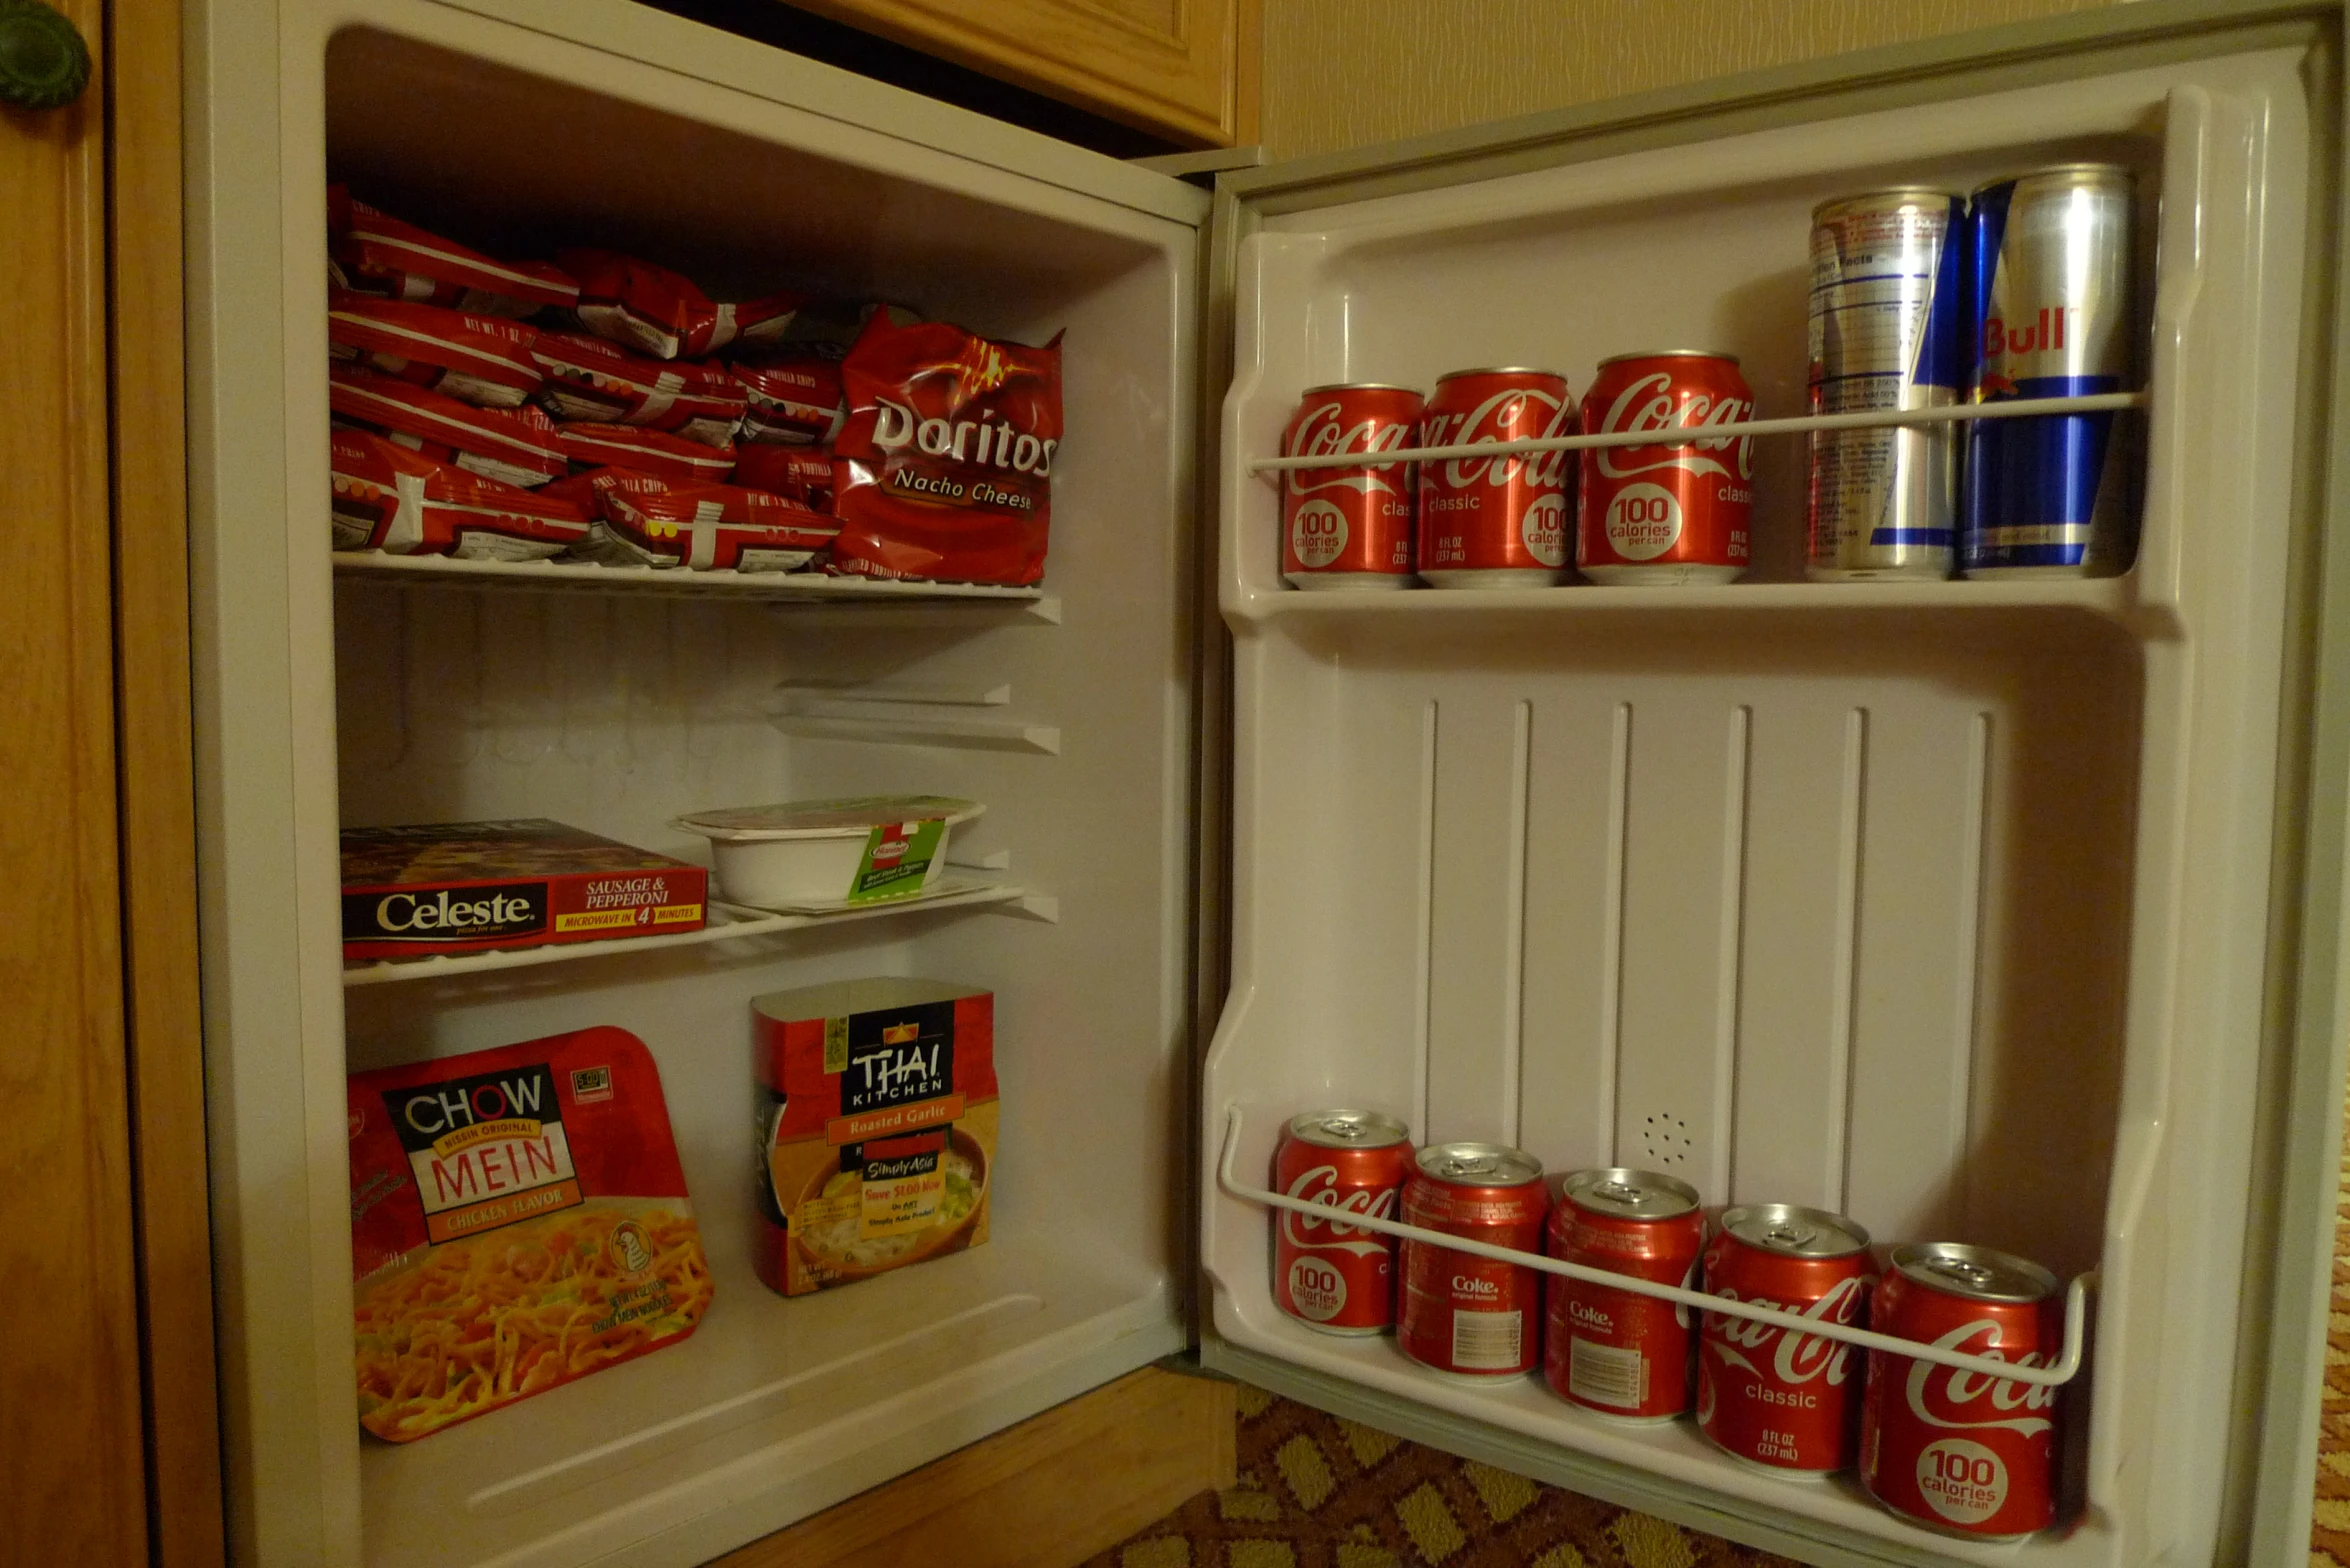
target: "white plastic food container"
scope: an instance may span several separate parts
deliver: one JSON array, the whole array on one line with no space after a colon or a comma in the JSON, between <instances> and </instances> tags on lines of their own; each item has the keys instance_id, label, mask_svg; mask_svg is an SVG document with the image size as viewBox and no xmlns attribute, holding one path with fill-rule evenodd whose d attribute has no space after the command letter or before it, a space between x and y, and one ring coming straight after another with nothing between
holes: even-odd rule
<instances>
[{"instance_id":1,"label":"white plastic food container","mask_svg":"<svg viewBox=\"0 0 2350 1568\"><path fill-rule=\"evenodd\" d=\"M966 799L926 796L876 796L790 802L766 806L716 809L682 816L674 825L710 839L719 895L730 902L766 909L842 908L919 896L937 881L945 865L951 827L981 815L984 805ZM938 825L934 842L922 829L931 822Z\"/></svg>"}]
</instances>

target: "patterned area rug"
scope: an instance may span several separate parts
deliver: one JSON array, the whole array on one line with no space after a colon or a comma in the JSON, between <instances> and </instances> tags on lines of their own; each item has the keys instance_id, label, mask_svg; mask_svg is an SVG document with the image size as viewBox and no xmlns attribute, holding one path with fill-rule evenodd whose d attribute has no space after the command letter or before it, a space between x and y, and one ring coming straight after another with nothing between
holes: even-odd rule
<instances>
[{"instance_id":1,"label":"patterned area rug","mask_svg":"<svg viewBox=\"0 0 2350 1568\"><path fill-rule=\"evenodd\" d=\"M1787 1560L1436 1451L1243 1385L1239 1390L1238 1485L1229 1491L1203 1493L1124 1543L1089 1560L1083 1568L1537 1568L1795 1568Z\"/></svg>"},{"instance_id":2,"label":"patterned area rug","mask_svg":"<svg viewBox=\"0 0 2350 1568\"><path fill-rule=\"evenodd\" d=\"M2350 1568L2350 1152L2346 1150L2338 1193L2336 1242L2319 1439L2319 1453L2311 1544L2311 1568Z\"/></svg>"}]
</instances>

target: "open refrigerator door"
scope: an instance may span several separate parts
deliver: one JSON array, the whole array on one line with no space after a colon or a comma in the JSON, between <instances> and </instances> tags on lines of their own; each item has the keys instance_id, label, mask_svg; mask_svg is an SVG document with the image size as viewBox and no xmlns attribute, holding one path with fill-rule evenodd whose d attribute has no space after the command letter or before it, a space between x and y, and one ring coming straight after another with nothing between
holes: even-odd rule
<instances>
[{"instance_id":1,"label":"open refrigerator door","mask_svg":"<svg viewBox=\"0 0 2350 1568\"><path fill-rule=\"evenodd\" d=\"M208 1055L234 1556L253 1564L695 1564L1185 1345L1190 1254L1187 1196L1169 1177L1188 1142L1196 538L1194 336L1200 191L626 3L218 3L191 24L191 365ZM1000 341L1041 347L1065 332L1049 558L1041 585L992 587L654 565L606 566L329 549L329 181L381 211L507 259L601 244L679 271L728 301L785 287L900 306ZM532 1201L581 1201L590 1113L647 1080L608 1025L646 1044L707 1263L708 1304L689 1334L541 1393L522 1362L625 1331L635 1299L616 1294L492 1330L469 1297L444 1307L495 1340L473 1385L411 1341L374 1343L392 1382L354 1386L354 1223L404 1201L396 1119L422 1193L432 1157L467 1175L450 1120L561 1093L579 1178ZM710 859L696 811L921 795L948 866L913 898L710 911L679 894L679 928L578 943L345 962L337 829L546 819L679 862ZM912 1204L986 1203L986 1242L860 1278L862 1217L850 1210L844 1287L786 1298L762 1284L759 1176L786 1084L754 1059L754 996L919 977L929 998L993 993L993 1074L953 1114L992 1116L993 1159L956 1129ZM402 1443L360 1433L415 1386L435 1401L533 1396ZM469 1087L423 1082L442 1058L563 1035L566 1040ZM529 1288L540 1257L581 1258L585 1231L554 1226L490 1265ZM647 1211L639 1233L606 1249L620 1269L673 1218ZM822 1173L777 1200L841 1205ZM367 1137L382 1154L362 1188L353 1151ZM1039 467L1007 427L988 449ZM673 1176L618 1190L676 1198Z\"/></svg>"},{"instance_id":2,"label":"open refrigerator door","mask_svg":"<svg viewBox=\"0 0 2350 1568\"><path fill-rule=\"evenodd\" d=\"M2308 1462L2254 1470L2312 1429L2312 1243L2331 1198L2280 1219L2271 1193L2331 1192L2339 1083L2331 948L2294 946L2304 896L2315 939L2337 929L2339 776L2304 772L2340 701L2310 721L2332 381L2337 11L2151 4L1227 177L1215 224L1214 288L1230 305L1235 357L1223 414L1220 605L1233 637L1231 991L1205 1067L1199 1147L1208 1365L1381 1427L1810 1561L2131 1563L2239 1560L2258 1528L2265 1560L2299 1560ZM1763 422L1801 413L1806 393L1807 233L1820 203L1893 186L1965 193L2017 172L2085 161L2131 171L2145 379L2142 533L2128 571L1994 580L1805 581L1803 439L1758 435L1746 582L1301 593L1284 580L1283 427L1307 389L1365 382L1424 388L1463 366L1543 366L1581 387L1609 356L1695 348L1738 357ZM1688 1184L1705 1207L1784 1202L1849 1216L1884 1244L1957 1240L2037 1260L2083 1305L2058 1364L2057 1525L2019 1545L1928 1529L1878 1506L1849 1473L1806 1483L1723 1453L1688 1418L1631 1424L1575 1407L1536 1377L1448 1376L1379 1334L1333 1335L1277 1305L1269 1175L1285 1123L1336 1106L1401 1121L1416 1145L1468 1139L1528 1151L1551 1173L1633 1166ZM2256 1420L2260 1384L2292 1397Z\"/></svg>"}]
</instances>

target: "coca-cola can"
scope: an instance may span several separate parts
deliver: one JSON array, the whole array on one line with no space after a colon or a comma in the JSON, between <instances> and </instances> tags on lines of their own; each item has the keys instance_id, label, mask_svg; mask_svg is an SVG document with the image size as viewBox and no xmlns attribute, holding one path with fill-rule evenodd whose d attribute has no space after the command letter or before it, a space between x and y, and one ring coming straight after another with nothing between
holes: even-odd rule
<instances>
[{"instance_id":1,"label":"coca-cola can","mask_svg":"<svg viewBox=\"0 0 2350 1568\"><path fill-rule=\"evenodd\" d=\"M1545 1378L1553 1390L1571 1403L1610 1417L1641 1421L1668 1420L1689 1410L1693 1380L1693 1314L1687 1307L1625 1290L1550 1275L1546 1282ZM1547 1227L1550 1257L1657 1283L1695 1289L1705 1227L1696 1189L1671 1176L1624 1168L1576 1171L1565 1179Z\"/></svg>"},{"instance_id":2,"label":"coca-cola can","mask_svg":"<svg viewBox=\"0 0 2350 1568\"><path fill-rule=\"evenodd\" d=\"M1411 464L1389 464L1289 470L1284 475L1282 574L1293 587L1312 590L1399 589L1414 585L1416 475ZM1354 383L1313 387L1304 394L1283 435L1283 456L1313 456L1394 451L1412 444L1425 404L1417 390L1384 384Z\"/></svg>"},{"instance_id":3,"label":"coca-cola can","mask_svg":"<svg viewBox=\"0 0 2350 1568\"><path fill-rule=\"evenodd\" d=\"M1273 1295L1280 1309L1310 1328L1339 1335L1377 1335L1394 1325L1396 1239L1375 1231L1280 1210L1274 1216ZM1393 1220L1400 1190L1412 1166L1412 1150L1404 1123L1377 1113L1344 1109L1310 1112L1293 1117L1284 1129L1274 1159L1274 1188L1281 1193L1344 1214Z\"/></svg>"},{"instance_id":4,"label":"coca-cola can","mask_svg":"<svg viewBox=\"0 0 2350 1568\"><path fill-rule=\"evenodd\" d=\"M1859 1351L1840 1342L1709 1311L1701 1329L1697 1420L1705 1435L1733 1457L1788 1477L1820 1478L1854 1464L1859 1408ZM1729 1209L1703 1258L1708 1294L1786 1311L1818 1322L1864 1327L1870 1273L1867 1232L1844 1216L1792 1205L1764 1204Z\"/></svg>"},{"instance_id":5,"label":"coca-cola can","mask_svg":"<svg viewBox=\"0 0 2350 1568\"><path fill-rule=\"evenodd\" d=\"M1674 445L1596 447L1582 452L1576 559L1584 575L1597 583L1657 586L1735 580L1748 567L1753 495L1751 437L1725 437ZM1638 431L1694 430L1753 419L1754 399L1734 356L1700 351L1660 351L1617 356L1603 361L1583 401L1583 426L1592 434Z\"/></svg>"},{"instance_id":6,"label":"coca-cola can","mask_svg":"<svg viewBox=\"0 0 2350 1568\"><path fill-rule=\"evenodd\" d=\"M2057 1391L1878 1352L1870 1354L1863 1407L1860 1477L1869 1493L1894 1513L1933 1528L1977 1538L2012 1541L2044 1529L2056 1518ZM2056 1278L2037 1264L1989 1249L1952 1243L1921 1243L1897 1247L1875 1292L1873 1324L1881 1333L2024 1366L2047 1366L2059 1355L2063 1333L2060 1295Z\"/></svg>"},{"instance_id":7,"label":"coca-cola can","mask_svg":"<svg viewBox=\"0 0 2350 1568\"><path fill-rule=\"evenodd\" d=\"M1562 581L1568 561L1572 466L1567 452L1541 452L1511 456L1456 458L1422 463L1419 478L1418 567L1421 578L1439 588L1505 588L1552 585ZM1451 372L1440 379L1422 418L1418 444L1424 447L1491 444L1572 435L1579 415L1564 376L1530 368L1494 368Z\"/></svg>"},{"instance_id":8,"label":"coca-cola can","mask_svg":"<svg viewBox=\"0 0 2350 1568\"><path fill-rule=\"evenodd\" d=\"M1406 1238L1401 1245L1402 1293L1398 1308L1398 1343L1408 1357L1437 1372L1484 1382L1531 1372L1539 1358L1541 1292L1537 1270ZM1516 1251L1539 1253L1548 1201L1539 1162L1523 1151L1491 1143L1459 1142L1431 1145L1419 1151L1400 1200L1404 1222Z\"/></svg>"}]
</instances>

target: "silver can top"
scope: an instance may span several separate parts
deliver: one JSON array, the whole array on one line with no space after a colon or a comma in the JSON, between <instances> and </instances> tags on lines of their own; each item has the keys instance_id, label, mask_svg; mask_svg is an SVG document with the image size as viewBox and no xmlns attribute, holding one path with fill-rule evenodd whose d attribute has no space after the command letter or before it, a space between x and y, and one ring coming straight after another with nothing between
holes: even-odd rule
<instances>
[{"instance_id":1,"label":"silver can top","mask_svg":"<svg viewBox=\"0 0 2350 1568\"><path fill-rule=\"evenodd\" d=\"M1428 1178L1453 1185L1476 1187L1515 1187L1539 1181L1543 1172L1539 1161L1523 1151L1496 1143L1472 1142L1454 1142L1428 1145L1417 1152L1416 1162L1419 1172Z\"/></svg>"},{"instance_id":2,"label":"silver can top","mask_svg":"<svg viewBox=\"0 0 2350 1568\"><path fill-rule=\"evenodd\" d=\"M2077 185L2118 184L2135 186L2136 172L2122 165L2090 162L2073 162L2045 166L2000 177L1976 187L1976 195L2006 185Z\"/></svg>"},{"instance_id":3,"label":"silver can top","mask_svg":"<svg viewBox=\"0 0 2350 1568\"><path fill-rule=\"evenodd\" d=\"M1835 1258L1862 1251L1869 1245L1869 1233L1849 1218L1822 1210L1786 1204L1758 1204L1731 1208L1720 1217L1721 1230L1760 1250L1794 1258Z\"/></svg>"},{"instance_id":4,"label":"silver can top","mask_svg":"<svg viewBox=\"0 0 2350 1568\"><path fill-rule=\"evenodd\" d=\"M1439 384L1446 381L1474 376L1495 375L1525 375L1546 377L1564 383L1566 378L1558 372L1537 367L1519 366L1496 366L1455 370L1447 372L1438 378Z\"/></svg>"},{"instance_id":5,"label":"silver can top","mask_svg":"<svg viewBox=\"0 0 2350 1568\"><path fill-rule=\"evenodd\" d=\"M1939 1294L1973 1301L2028 1304L2046 1299L2059 1291L2055 1277L2040 1265L1993 1249L1957 1243L1932 1242L1905 1244L1892 1250L1891 1266L1904 1277Z\"/></svg>"},{"instance_id":6,"label":"silver can top","mask_svg":"<svg viewBox=\"0 0 2350 1568\"><path fill-rule=\"evenodd\" d=\"M1699 1207L1699 1196L1694 1187L1672 1176L1629 1168L1593 1168L1568 1174L1562 1186L1562 1197L1579 1208L1598 1214L1637 1220L1660 1221L1685 1215Z\"/></svg>"},{"instance_id":7,"label":"silver can top","mask_svg":"<svg viewBox=\"0 0 2350 1568\"><path fill-rule=\"evenodd\" d=\"M1889 187L1832 198L1817 204L1812 211L1813 221L1817 223L1832 215L1852 211L1867 211L1929 203L1945 204L1959 197L1959 193L1931 186L1918 185Z\"/></svg>"},{"instance_id":8,"label":"silver can top","mask_svg":"<svg viewBox=\"0 0 2350 1568\"><path fill-rule=\"evenodd\" d=\"M1401 1121L1380 1113L1349 1109L1333 1109L1303 1113L1292 1118L1287 1129L1292 1138L1309 1145L1337 1148L1379 1148L1409 1141L1408 1129Z\"/></svg>"},{"instance_id":9,"label":"silver can top","mask_svg":"<svg viewBox=\"0 0 2350 1568\"><path fill-rule=\"evenodd\" d=\"M1689 348L1644 350L1614 355L1598 361L1598 368L1634 360L1687 358L1720 361L1736 366L1740 363L1738 356L1713 350Z\"/></svg>"},{"instance_id":10,"label":"silver can top","mask_svg":"<svg viewBox=\"0 0 2350 1568\"><path fill-rule=\"evenodd\" d=\"M1347 391L1394 391L1420 395L1418 388L1400 384L1369 382L1325 383L1308 387L1299 395L1304 398L1324 393Z\"/></svg>"}]
</instances>

